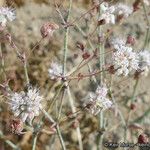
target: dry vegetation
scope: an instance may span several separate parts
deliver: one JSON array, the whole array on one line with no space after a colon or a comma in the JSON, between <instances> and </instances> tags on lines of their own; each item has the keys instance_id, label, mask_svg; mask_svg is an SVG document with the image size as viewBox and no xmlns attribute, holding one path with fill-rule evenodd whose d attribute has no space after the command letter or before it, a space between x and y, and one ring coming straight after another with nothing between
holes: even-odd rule
<instances>
[{"instance_id":1,"label":"dry vegetation","mask_svg":"<svg viewBox=\"0 0 150 150\"><path fill-rule=\"evenodd\" d=\"M150 138L150 82L150 74L146 77L140 75L140 77L135 79L133 74L128 77L121 77L114 74L104 73L104 82L110 87L108 94L109 99L113 101L113 107L108 110L104 111L103 127L99 128L99 115L93 115L86 111L80 111L83 104L83 98L87 95L88 91L95 91L97 84L100 80L100 75L93 76L99 81L96 84L91 77L84 79L79 75L90 74L89 65L93 70L99 67L99 57L93 59L80 70L73 74L81 79L70 81L69 86L71 90L71 96L66 92L63 99L63 105L60 120L62 120L59 125L65 144L67 150L82 150L81 144L83 144L83 150L97 150L97 139L102 138L103 142L112 142L116 143L123 142L137 143L139 135L147 135L146 139ZM43 108L48 109L48 105L54 98L58 92L62 84L60 81L56 82L51 80L48 72L51 62L56 61L62 64L64 55L63 51L64 47L64 38L66 29L56 8L53 0L1 0L0 4L4 6L8 5L16 9L16 20L8 24L7 29L0 36L1 40L6 33L10 33L21 54L25 53L27 57L27 68L31 86L39 87L40 91L44 98L42 102ZM10 126L14 117L7 103L7 96L5 90L1 86L0 103L0 150L10 150L15 149L28 150L58 150L62 149L57 133L53 131L52 125L47 118L43 121L43 126L39 129L39 123L43 113L36 117L32 126L25 124L23 126L23 134L18 135L11 132ZM83 52L79 47L79 42L85 46L85 50L91 56L99 44L97 38L98 31L97 26L97 8L90 10L93 6L92 0L73 0L70 18L70 23L74 22L73 26L69 26L68 43L67 65L66 69L69 71L81 62L83 56ZM150 51L150 34L147 28L147 20L150 20L150 6L148 6L140 4L140 8L126 19L124 19L114 25L102 25L102 31L105 35L105 62L107 67L111 62L112 48L110 45L109 40L114 37L119 37L125 39L130 35L135 38L135 42L132 46L137 53L144 47ZM8 42L0 42L5 63L5 69L6 77L1 66L0 71L0 84L3 85L9 81L9 85L12 90L17 92L26 89L26 79L24 73L24 65L17 56ZM56 30L51 38L45 38L31 51L37 42L41 40L40 27L46 22L54 22L59 25L59 30ZM50 114L56 120L57 112L56 107L61 106L61 99L64 89L62 88L56 99L54 107L50 110ZM60 5L59 10L66 19L69 5L69 0L58 1L55 2ZM73 106L79 113L71 118L69 115L72 111ZM79 137L78 132L79 126L82 138L82 143L80 140L80 149L78 143ZM136 0L126 0L127 4L131 6ZM37 137L36 147L33 148L34 137ZM83 14L89 11L82 18L76 19ZM74 106L70 105L70 99L74 101ZM109 149L104 146L98 149L104 150ZM139 147L135 146L129 150L139 149ZM110 4L116 4L118 1L111 1ZM10 141L15 144L14 148ZM149 36L146 38L147 31ZM86 62L89 58L83 60ZM147 39L146 45L144 40ZM134 84L138 81L137 86ZM134 102L130 101L134 98ZM121 150L124 148L116 148ZM150 145L147 149L150 150Z\"/></svg>"}]
</instances>

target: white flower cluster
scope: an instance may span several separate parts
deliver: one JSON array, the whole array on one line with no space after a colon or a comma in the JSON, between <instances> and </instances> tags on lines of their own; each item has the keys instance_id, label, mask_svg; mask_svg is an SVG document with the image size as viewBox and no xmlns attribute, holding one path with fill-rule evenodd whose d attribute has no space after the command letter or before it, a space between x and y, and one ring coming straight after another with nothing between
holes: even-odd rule
<instances>
[{"instance_id":1,"label":"white flower cluster","mask_svg":"<svg viewBox=\"0 0 150 150\"><path fill-rule=\"evenodd\" d=\"M107 90L106 86L98 86L95 93L91 92L84 98L85 103L84 101L84 104L85 108L90 112L95 115L97 115L101 110L105 110L111 107L112 106L112 102L107 98L106 97L108 89Z\"/></svg>"},{"instance_id":2,"label":"white flower cluster","mask_svg":"<svg viewBox=\"0 0 150 150\"><path fill-rule=\"evenodd\" d=\"M116 19L115 15L120 15L125 18L127 18L133 11L132 7L130 7L124 4L120 3L113 6L109 6L107 2L103 2L100 6L101 14L99 18L99 22L101 20L105 20L105 23L108 24L115 24L115 19Z\"/></svg>"},{"instance_id":3,"label":"white flower cluster","mask_svg":"<svg viewBox=\"0 0 150 150\"><path fill-rule=\"evenodd\" d=\"M8 20L9 21L13 21L16 17L16 16L13 9L6 7L1 7L0 10L0 23L2 27L5 27Z\"/></svg>"},{"instance_id":4,"label":"white flower cluster","mask_svg":"<svg viewBox=\"0 0 150 150\"><path fill-rule=\"evenodd\" d=\"M40 108L42 108L41 103L41 101L43 97L41 95L40 97L39 91L35 88L28 88L27 92L22 91L19 93L11 93L10 96L9 104L10 108L16 117L18 117L24 122L26 121L31 124L32 121L34 117L39 115Z\"/></svg>"},{"instance_id":5,"label":"white flower cluster","mask_svg":"<svg viewBox=\"0 0 150 150\"><path fill-rule=\"evenodd\" d=\"M117 41L112 43L115 43L113 44L115 51L113 54L113 61L114 67L117 71L116 70L117 75L123 75L127 76L132 70L138 70L139 68L139 59L138 55L134 52L133 52L132 48L126 45L124 41L117 39Z\"/></svg>"},{"instance_id":6,"label":"white flower cluster","mask_svg":"<svg viewBox=\"0 0 150 150\"><path fill-rule=\"evenodd\" d=\"M147 76L149 72L150 68L150 51L146 50L142 51L139 53L139 67L142 72L143 75Z\"/></svg>"},{"instance_id":7,"label":"white flower cluster","mask_svg":"<svg viewBox=\"0 0 150 150\"><path fill-rule=\"evenodd\" d=\"M114 14L115 8L116 7L112 6L109 7L108 3L104 2L100 5L101 15L99 19L100 20L105 20L105 23L108 24L110 23L115 24L115 15Z\"/></svg>"},{"instance_id":8,"label":"white flower cluster","mask_svg":"<svg viewBox=\"0 0 150 150\"><path fill-rule=\"evenodd\" d=\"M59 78L60 78L60 77L62 74L62 69L63 69L61 65L55 62L52 62L50 68L48 69L49 75L52 80Z\"/></svg>"},{"instance_id":9,"label":"white flower cluster","mask_svg":"<svg viewBox=\"0 0 150 150\"><path fill-rule=\"evenodd\" d=\"M126 18L133 13L133 8L126 5L122 3L118 3L120 4L116 4L115 8L115 12L117 15L121 15Z\"/></svg>"}]
</instances>

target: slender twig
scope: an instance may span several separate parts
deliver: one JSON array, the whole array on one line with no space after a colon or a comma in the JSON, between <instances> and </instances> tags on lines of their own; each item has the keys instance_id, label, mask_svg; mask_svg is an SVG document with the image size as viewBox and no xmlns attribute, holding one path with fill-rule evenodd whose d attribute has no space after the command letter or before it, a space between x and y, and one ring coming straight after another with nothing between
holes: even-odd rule
<instances>
[{"instance_id":1,"label":"slender twig","mask_svg":"<svg viewBox=\"0 0 150 150\"><path fill-rule=\"evenodd\" d=\"M16 150L20 150L20 148L15 144L9 140L5 139L4 135L3 134L1 130L0 133L0 139L4 140L4 142L8 144L12 149Z\"/></svg>"},{"instance_id":2,"label":"slender twig","mask_svg":"<svg viewBox=\"0 0 150 150\"><path fill-rule=\"evenodd\" d=\"M76 110L74 103L74 100L73 99L70 91L70 87L68 85L67 90L67 91L69 99L70 105L71 105L72 113L74 113L76 117ZM81 133L79 125L78 125L77 129L76 127L77 134L79 145L79 149L82 150L83 150L83 146Z\"/></svg>"},{"instance_id":3,"label":"slender twig","mask_svg":"<svg viewBox=\"0 0 150 150\"><path fill-rule=\"evenodd\" d=\"M63 55L64 55L63 60L63 75L65 75L66 71L66 63L67 59L68 47L68 41L69 27L66 27L65 30L64 44L64 48ZM70 0L69 5L68 14L66 20L66 22L69 22L70 16L72 5L72 0Z\"/></svg>"},{"instance_id":4,"label":"slender twig","mask_svg":"<svg viewBox=\"0 0 150 150\"><path fill-rule=\"evenodd\" d=\"M99 130L101 130L104 126L104 116L103 111L101 111L98 117L100 118L98 118L99 120ZM98 136L98 142L97 149L100 150L101 150L103 146L102 147L103 141L103 136L104 135L100 134ZM100 69L101 71L103 70L104 60L105 55L103 54L104 55L100 55L99 60ZM98 40L99 44L98 43L99 54L105 53L104 52L104 50L103 45L104 47L103 43L102 43L99 41ZM98 38L102 33L102 28L100 25L98 28L98 36L97 34ZM103 73L100 73L100 85L104 84L103 83ZM98 20L101 14L100 5L99 6L99 11ZM100 2L102 0L99 0L99 4Z\"/></svg>"},{"instance_id":5,"label":"slender twig","mask_svg":"<svg viewBox=\"0 0 150 150\"><path fill-rule=\"evenodd\" d=\"M56 128L57 133L61 144L63 150L66 150L66 148L63 138L61 134L60 127L59 126L50 115L51 114L49 114L43 109L41 109L44 114L50 122L50 123L54 123L53 124Z\"/></svg>"},{"instance_id":6,"label":"slender twig","mask_svg":"<svg viewBox=\"0 0 150 150\"><path fill-rule=\"evenodd\" d=\"M30 81L29 83L29 79L27 67L27 61L25 57L24 66L25 77L26 79L26 84L29 85Z\"/></svg>"},{"instance_id":7,"label":"slender twig","mask_svg":"<svg viewBox=\"0 0 150 150\"><path fill-rule=\"evenodd\" d=\"M36 133L33 137L32 150L36 150L36 146L37 140L38 135Z\"/></svg>"},{"instance_id":8,"label":"slender twig","mask_svg":"<svg viewBox=\"0 0 150 150\"><path fill-rule=\"evenodd\" d=\"M7 79L5 69L5 63L3 54L2 49L1 42L0 44L0 52L1 64L2 72L4 76L5 82Z\"/></svg>"},{"instance_id":9,"label":"slender twig","mask_svg":"<svg viewBox=\"0 0 150 150\"><path fill-rule=\"evenodd\" d=\"M66 150L66 147L62 136L61 133L59 126L60 125L56 125L56 127L57 133L61 143L61 145L63 149L64 150Z\"/></svg>"}]
</instances>

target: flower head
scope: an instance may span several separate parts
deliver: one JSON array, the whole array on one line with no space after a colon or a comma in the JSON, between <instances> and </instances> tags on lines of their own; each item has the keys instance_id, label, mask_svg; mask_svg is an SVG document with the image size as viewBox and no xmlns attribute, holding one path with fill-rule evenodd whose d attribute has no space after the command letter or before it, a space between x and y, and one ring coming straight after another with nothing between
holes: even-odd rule
<instances>
[{"instance_id":1,"label":"flower head","mask_svg":"<svg viewBox=\"0 0 150 150\"><path fill-rule=\"evenodd\" d=\"M142 51L139 53L139 60L140 58L139 63L139 67L142 72L143 75L147 76L149 72L150 68L150 52L146 50Z\"/></svg>"},{"instance_id":2,"label":"flower head","mask_svg":"<svg viewBox=\"0 0 150 150\"><path fill-rule=\"evenodd\" d=\"M108 3L104 2L100 5L101 12L102 12L99 18L99 21L104 20L105 23L108 24L110 23L115 24L115 17L113 13L114 13L115 9L115 8L116 7L112 6L109 7Z\"/></svg>"},{"instance_id":3,"label":"flower head","mask_svg":"<svg viewBox=\"0 0 150 150\"><path fill-rule=\"evenodd\" d=\"M60 77L62 74L62 69L63 69L61 65L57 63L53 62L52 61L50 68L48 69L49 75L52 80L59 78L60 78Z\"/></svg>"},{"instance_id":4,"label":"flower head","mask_svg":"<svg viewBox=\"0 0 150 150\"><path fill-rule=\"evenodd\" d=\"M58 25L54 23L47 22L43 24L40 30L41 32L41 36L44 38L48 36L51 37L52 36L54 31L60 28L59 27Z\"/></svg>"},{"instance_id":5,"label":"flower head","mask_svg":"<svg viewBox=\"0 0 150 150\"><path fill-rule=\"evenodd\" d=\"M115 13L118 15L120 15L124 17L125 18L127 18L131 13L132 15L133 9L133 8L121 3L120 3L116 5L115 8Z\"/></svg>"},{"instance_id":6,"label":"flower head","mask_svg":"<svg viewBox=\"0 0 150 150\"><path fill-rule=\"evenodd\" d=\"M27 122L31 123L34 117L39 115L40 108L42 107L41 102L41 101L43 97L41 95L40 97L39 91L35 88L28 88L27 92L22 91L19 93L12 93L10 94L10 98L9 102L10 108L14 114L15 117L19 117L23 122L27 121Z\"/></svg>"},{"instance_id":7,"label":"flower head","mask_svg":"<svg viewBox=\"0 0 150 150\"><path fill-rule=\"evenodd\" d=\"M14 9L13 9L6 7L1 7L0 10L0 23L2 27L5 27L8 20L9 21L13 21L16 17L15 12L14 14Z\"/></svg>"},{"instance_id":8,"label":"flower head","mask_svg":"<svg viewBox=\"0 0 150 150\"><path fill-rule=\"evenodd\" d=\"M122 41L119 43L115 43L114 45L114 49L116 50L113 55L113 59L114 69L117 69L117 75L123 75L127 76L132 70L137 70L138 68L138 62L139 64L138 55L134 52L133 52L132 48L128 46Z\"/></svg>"},{"instance_id":9,"label":"flower head","mask_svg":"<svg viewBox=\"0 0 150 150\"><path fill-rule=\"evenodd\" d=\"M99 113L101 110L105 110L111 107L112 106L112 102L107 98L106 97L108 88L107 90L106 86L98 86L95 93L91 92L87 95L88 96L84 98L85 100L84 106L93 114L95 115Z\"/></svg>"}]
</instances>

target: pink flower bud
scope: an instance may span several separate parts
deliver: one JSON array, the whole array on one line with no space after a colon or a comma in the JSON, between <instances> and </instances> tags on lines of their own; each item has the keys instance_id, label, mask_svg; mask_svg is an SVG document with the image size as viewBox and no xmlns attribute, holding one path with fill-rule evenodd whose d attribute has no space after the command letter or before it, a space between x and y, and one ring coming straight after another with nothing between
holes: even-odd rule
<instances>
[{"instance_id":1,"label":"pink flower bud","mask_svg":"<svg viewBox=\"0 0 150 150\"><path fill-rule=\"evenodd\" d=\"M44 23L41 28L40 30L42 38L43 37L44 38L48 36L51 37L52 36L54 31L60 28L59 27L57 24L48 22L46 23Z\"/></svg>"},{"instance_id":2,"label":"pink flower bud","mask_svg":"<svg viewBox=\"0 0 150 150\"><path fill-rule=\"evenodd\" d=\"M147 135L143 133L144 134L140 134L138 138L138 143L143 144L145 144L149 142L149 139Z\"/></svg>"},{"instance_id":3,"label":"pink flower bud","mask_svg":"<svg viewBox=\"0 0 150 150\"><path fill-rule=\"evenodd\" d=\"M12 119L10 122L10 126L9 124L11 132L17 134L21 134L23 129L23 122L19 119Z\"/></svg>"},{"instance_id":4,"label":"pink flower bud","mask_svg":"<svg viewBox=\"0 0 150 150\"><path fill-rule=\"evenodd\" d=\"M134 45L135 43L135 38L133 36L129 35L127 38L127 39L126 43L129 44Z\"/></svg>"}]
</instances>

